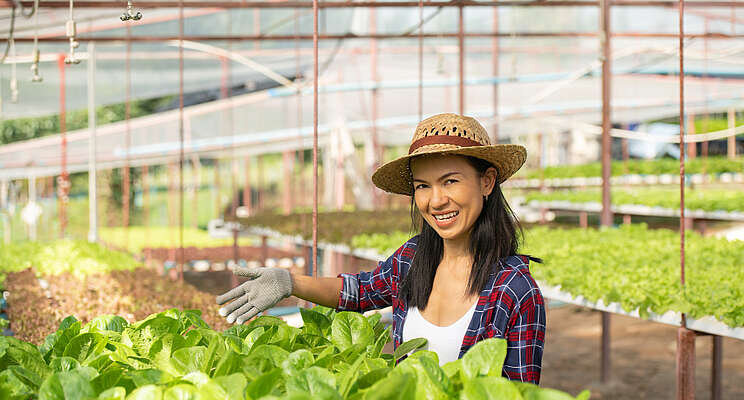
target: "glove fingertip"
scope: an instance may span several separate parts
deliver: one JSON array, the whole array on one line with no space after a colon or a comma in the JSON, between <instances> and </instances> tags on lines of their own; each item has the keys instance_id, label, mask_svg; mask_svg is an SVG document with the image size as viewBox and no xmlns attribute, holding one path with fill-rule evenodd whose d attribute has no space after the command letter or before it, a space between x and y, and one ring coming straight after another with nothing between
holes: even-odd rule
<instances>
[{"instance_id":1,"label":"glove fingertip","mask_svg":"<svg viewBox=\"0 0 744 400\"><path fill-rule=\"evenodd\" d=\"M240 276L251 278L255 278L261 275L260 269L256 268L255 268L238 267L234 269L234 274Z\"/></svg>"}]
</instances>

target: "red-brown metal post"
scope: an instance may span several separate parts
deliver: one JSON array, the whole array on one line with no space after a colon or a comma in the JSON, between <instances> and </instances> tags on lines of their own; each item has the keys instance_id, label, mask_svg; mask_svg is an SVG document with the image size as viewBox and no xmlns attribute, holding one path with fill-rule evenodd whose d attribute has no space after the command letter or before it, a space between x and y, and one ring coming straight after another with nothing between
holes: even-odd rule
<instances>
[{"instance_id":1,"label":"red-brown metal post","mask_svg":"<svg viewBox=\"0 0 744 400\"><path fill-rule=\"evenodd\" d=\"M494 122L492 126L491 139L493 144L498 144L498 131L499 125L498 120L499 114L498 109L499 101L499 86L498 82L494 82L493 87L493 110ZM498 79L500 73L499 62L499 43L500 39L497 37L492 38L492 74L494 78ZM493 7L493 32L499 32L499 7Z\"/></svg>"},{"instance_id":2,"label":"red-brown metal post","mask_svg":"<svg viewBox=\"0 0 744 400\"><path fill-rule=\"evenodd\" d=\"M732 135L728 137L727 144L727 155L729 159L734 159L736 156L736 135ZM735 129L735 111L733 107L730 107L727 112L728 122L728 128L732 130Z\"/></svg>"},{"instance_id":3,"label":"red-brown metal post","mask_svg":"<svg viewBox=\"0 0 744 400\"><path fill-rule=\"evenodd\" d=\"M58 201L60 225L60 237L64 238L66 233L67 221L66 206L68 201L69 185L69 176L67 170L67 148L66 125L66 87L64 54L58 54L57 63L60 76L60 101L59 99L60 110L59 121L60 125L61 147L61 174L58 180Z\"/></svg>"},{"instance_id":4,"label":"red-brown metal post","mask_svg":"<svg viewBox=\"0 0 744 400\"><path fill-rule=\"evenodd\" d=\"M600 16L600 39L602 59L602 165L602 209L600 219L602 226L612 226L613 218L611 207L610 179L611 175L611 140L610 136L611 124L611 71L610 14L610 0L600 0L601 9ZM600 379L602 383L607 382L610 378L611 355L610 340L610 314L602 311L601 315L602 329L601 352L601 364Z\"/></svg>"},{"instance_id":5,"label":"red-brown metal post","mask_svg":"<svg viewBox=\"0 0 744 400\"><path fill-rule=\"evenodd\" d=\"M220 218L221 214L221 207L220 203L221 199L221 190L220 167L220 162L219 158L215 158L214 163L214 186L213 190L214 195L213 196L215 204L215 218Z\"/></svg>"},{"instance_id":6,"label":"red-brown metal post","mask_svg":"<svg viewBox=\"0 0 744 400\"><path fill-rule=\"evenodd\" d=\"M291 213L293 205L292 196L292 173L294 161L294 151L286 151L282 153L283 163L283 185L282 192L283 200L283 210L285 215L289 215Z\"/></svg>"},{"instance_id":7,"label":"red-brown metal post","mask_svg":"<svg viewBox=\"0 0 744 400\"><path fill-rule=\"evenodd\" d=\"M579 224L581 228L587 228L588 226L588 215L586 211L581 211L579 214Z\"/></svg>"},{"instance_id":8,"label":"red-brown metal post","mask_svg":"<svg viewBox=\"0 0 744 400\"><path fill-rule=\"evenodd\" d=\"M722 337L717 335L712 335L713 346L712 357L712 362L711 369L712 367L711 388L711 400L722 400L722 372L723 344Z\"/></svg>"},{"instance_id":9,"label":"red-brown metal post","mask_svg":"<svg viewBox=\"0 0 744 400\"><path fill-rule=\"evenodd\" d=\"M259 211L263 211L265 206L265 192L264 179L263 156L261 155L256 156L257 164L257 171L258 175L257 188L258 195L257 208Z\"/></svg>"},{"instance_id":10,"label":"red-brown metal post","mask_svg":"<svg viewBox=\"0 0 744 400\"><path fill-rule=\"evenodd\" d=\"M313 225L312 234L313 245L312 252L312 276L317 278L317 267L318 215L318 78L319 69L318 64L318 0L313 0L313 202L312 221Z\"/></svg>"},{"instance_id":11,"label":"red-brown metal post","mask_svg":"<svg viewBox=\"0 0 744 400\"><path fill-rule=\"evenodd\" d=\"M688 134L692 135L696 134L695 120L695 116L692 112L687 115L687 126L686 130ZM687 147L688 152L687 156L691 159L695 159L697 155L696 152L696 142L690 142Z\"/></svg>"},{"instance_id":12,"label":"red-brown metal post","mask_svg":"<svg viewBox=\"0 0 744 400\"><path fill-rule=\"evenodd\" d=\"M461 3L458 9L458 36L459 76L458 82L459 96L459 114L464 115L465 111L465 87L464 83L465 69L464 54L465 50L464 37L464 15L463 17L464 9Z\"/></svg>"},{"instance_id":13,"label":"red-brown metal post","mask_svg":"<svg viewBox=\"0 0 744 400\"><path fill-rule=\"evenodd\" d=\"M627 214L623 215L623 224L628 225L632 224L631 223L631 216L630 214Z\"/></svg>"},{"instance_id":14,"label":"red-brown metal post","mask_svg":"<svg viewBox=\"0 0 744 400\"><path fill-rule=\"evenodd\" d=\"M179 165L179 256L177 261L178 275L178 280L183 283L183 270L184 254L183 239L184 217L184 193L183 176L184 154L184 67L183 46L184 26L184 7L183 0L179 0L179 71Z\"/></svg>"},{"instance_id":15,"label":"red-brown metal post","mask_svg":"<svg viewBox=\"0 0 744 400\"><path fill-rule=\"evenodd\" d=\"M679 40L679 110L680 140L679 144L680 148L680 277L682 288L685 288L685 235L686 223L685 218L684 173L685 151L684 153L685 138L684 87L684 0L679 0L678 4ZM678 330L676 371L677 375L677 385L676 396L677 400L692 400L695 396L694 384L695 372L695 333L686 328L686 315L682 312L681 321L681 326ZM689 127L694 128L694 117Z\"/></svg>"},{"instance_id":16,"label":"red-brown metal post","mask_svg":"<svg viewBox=\"0 0 744 400\"><path fill-rule=\"evenodd\" d=\"M250 215L252 215L252 200L251 196L250 173L250 165L251 161L250 157L245 157L245 184L243 191L243 203L242 205L248 209Z\"/></svg>"},{"instance_id":17,"label":"red-brown metal post","mask_svg":"<svg viewBox=\"0 0 744 400\"><path fill-rule=\"evenodd\" d=\"M142 171L142 193L143 213L144 236L145 243L149 243L149 204L148 200L149 188L148 176L149 170L149 166L144 164Z\"/></svg>"},{"instance_id":18,"label":"red-brown metal post","mask_svg":"<svg viewBox=\"0 0 744 400\"><path fill-rule=\"evenodd\" d=\"M234 268L238 268L239 252L239 241L238 237L239 235L239 231L237 228L233 228L232 232L233 236L233 256ZM235 287L239 285L238 284L237 276L233 273L234 274L230 274L231 278L231 287Z\"/></svg>"},{"instance_id":19,"label":"red-brown metal post","mask_svg":"<svg viewBox=\"0 0 744 400\"><path fill-rule=\"evenodd\" d=\"M676 400L694 400L695 396L695 332L683 327L678 328L677 343L676 371L677 375L677 383Z\"/></svg>"},{"instance_id":20,"label":"red-brown metal post","mask_svg":"<svg viewBox=\"0 0 744 400\"><path fill-rule=\"evenodd\" d=\"M379 79L378 72L378 44L376 39L371 39L370 47L371 79L373 83L373 87L371 91L371 137L373 152L373 158L372 171L367 171L371 174L379 166L382 159L381 157L377 126L379 102L377 84ZM376 28L377 24L376 19L376 9L372 8L370 12L369 29L371 34L376 34ZM372 187L373 203L373 208L377 208L379 204L381 193L375 186Z\"/></svg>"},{"instance_id":21,"label":"red-brown metal post","mask_svg":"<svg viewBox=\"0 0 744 400\"><path fill-rule=\"evenodd\" d=\"M122 226L127 230L125 233L125 248L128 247L128 238L129 240L128 228L130 224L130 177L129 160L130 140L131 96L131 73L130 69L131 59L131 41L127 40L126 44L125 63L125 131L124 139L125 143L125 164L122 170ZM126 23L126 33L128 39L131 34L131 25Z\"/></svg>"}]
</instances>

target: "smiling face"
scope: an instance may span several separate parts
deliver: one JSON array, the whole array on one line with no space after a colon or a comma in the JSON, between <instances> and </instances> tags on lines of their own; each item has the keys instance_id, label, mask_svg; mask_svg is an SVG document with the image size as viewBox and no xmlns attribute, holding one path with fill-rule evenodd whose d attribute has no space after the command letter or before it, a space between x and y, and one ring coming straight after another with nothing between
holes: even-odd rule
<instances>
[{"instance_id":1,"label":"smiling face","mask_svg":"<svg viewBox=\"0 0 744 400\"><path fill-rule=\"evenodd\" d=\"M463 240L468 238L471 231L482 210L484 202L483 196L490 194L495 184L496 178L495 168L490 168L481 176L475 168L464 157L453 155L434 155L414 158L411 162L411 168L413 177L414 197L417 208L427 223L445 240Z\"/></svg>"}]
</instances>

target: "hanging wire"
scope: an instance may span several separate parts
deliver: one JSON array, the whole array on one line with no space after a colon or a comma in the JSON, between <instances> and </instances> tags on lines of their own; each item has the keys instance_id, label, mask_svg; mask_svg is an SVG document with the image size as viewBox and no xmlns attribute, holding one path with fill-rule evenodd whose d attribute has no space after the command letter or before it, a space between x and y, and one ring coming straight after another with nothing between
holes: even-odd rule
<instances>
[{"instance_id":1,"label":"hanging wire","mask_svg":"<svg viewBox=\"0 0 744 400\"><path fill-rule=\"evenodd\" d=\"M34 0L34 37L32 55L32 63L30 69L32 73L31 82L41 82L43 79L39 73L39 69L40 53L38 46L38 14L39 0Z\"/></svg>"}]
</instances>

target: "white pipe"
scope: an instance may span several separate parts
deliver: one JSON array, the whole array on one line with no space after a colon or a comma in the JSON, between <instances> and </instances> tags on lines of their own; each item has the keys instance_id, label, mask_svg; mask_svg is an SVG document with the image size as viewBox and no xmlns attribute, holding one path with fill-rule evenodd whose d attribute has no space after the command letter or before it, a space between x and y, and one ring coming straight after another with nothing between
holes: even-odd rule
<instances>
[{"instance_id":1,"label":"white pipe","mask_svg":"<svg viewBox=\"0 0 744 400\"><path fill-rule=\"evenodd\" d=\"M87 62L88 82L87 88L88 96L88 114L89 134L90 136L88 145L89 159L88 165L89 181L89 223L88 242L96 242L98 238L97 203L96 155L96 120L95 97L95 42L90 41L88 45L88 52L89 58Z\"/></svg>"}]
</instances>

